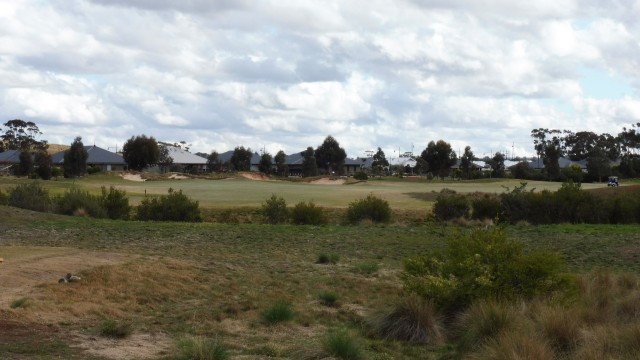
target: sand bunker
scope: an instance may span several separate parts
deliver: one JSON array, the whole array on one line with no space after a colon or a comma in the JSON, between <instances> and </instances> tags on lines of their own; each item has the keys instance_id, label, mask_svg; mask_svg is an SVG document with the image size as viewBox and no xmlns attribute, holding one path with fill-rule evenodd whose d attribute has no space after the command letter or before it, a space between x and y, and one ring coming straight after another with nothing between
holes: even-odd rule
<instances>
[{"instance_id":1,"label":"sand bunker","mask_svg":"<svg viewBox=\"0 0 640 360\"><path fill-rule=\"evenodd\" d=\"M146 180L142 178L140 174L121 174L122 178L126 180L141 182L145 181Z\"/></svg>"},{"instance_id":2,"label":"sand bunker","mask_svg":"<svg viewBox=\"0 0 640 360\"><path fill-rule=\"evenodd\" d=\"M312 183L310 184L330 185L341 185L345 183L347 181L344 179L337 179L323 178L321 179L315 180L309 183Z\"/></svg>"}]
</instances>

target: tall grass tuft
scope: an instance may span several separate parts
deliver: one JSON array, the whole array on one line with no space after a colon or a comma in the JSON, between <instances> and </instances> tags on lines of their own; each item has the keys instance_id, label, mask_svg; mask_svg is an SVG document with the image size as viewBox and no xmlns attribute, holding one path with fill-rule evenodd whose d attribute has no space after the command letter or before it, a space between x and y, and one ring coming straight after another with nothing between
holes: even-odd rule
<instances>
[{"instance_id":1,"label":"tall grass tuft","mask_svg":"<svg viewBox=\"0 0 640 360\"><path fill-rule=\"evenodd\" d=\"M105 320L100 324L99 331L100 335L107 337L116 338L124 338L129 336L132 332L132 327L130 323L122 322L118 322L114 320Z\"/></svg>"},{"instance_id":2,"label":"tall grass tuft","mask_svg":"<svg viewBox=\"0 0 640 360\"><path fill-rule=\"evenodd\" d=\"M330 355L339 359L352 360L363 359L362 349L356 337L350 333L348 329L337 329L329 332L326 336L323 345L324 350L330 354Z\"/></svg>"},{"instance_id":3,"label":"tall grass tuft","mask_svg":"<svg viewBox=\"0 0 640 360\"><path fill-rule=\"evenodd\" d=\"M516 328L523 318L514 308L513 306L492 301L478 301L470 306L466 311L462 313L456 321L455 325L458 341L459 349L464 352L476 350L484 345L504 331Z\"/></svg>"},{"instance_id":4,"label":"tall grass tuft","mask_svg":"<svg viewBox=\"0 0 640 360\"><path fill-rule=\"evenodd\" d=\"M321 264L336 264L339 260L339 255L335 254L320 253L318 257L316 263Z\"/></svg>"},{"instance_id":5,"label":"tall grass tuft","mask_svg":"<svg viewBox=\"0 0 640 360\"><path fill-rule=\"evenodd\" d=\"M535 320L543 335L558 353L571 353L577 348L582 340L582 330L585 325L580 316L580 313L574 309L563 308L558 306L541 306L535 310Z\"/></svg>"},{"instance_id":6,"label":"tall grass tuft","mask_svg":"<svg viewBox=\"0 0 640 360\"><path fill-rule=\"evenodd\" d=\"M444 331L441 325L441 321L435 310L433 304L415 295L411 295L401 299L394 306L374 314L367 321L371 334L376 337L387 340L397 340L430 345L435 346L440 345L445 341Z\"/></svg>"},{"instance_id":7,"label":"tall grass tuft","mask_svg":"<svg viewBox=\"0 0 640 360\"><path fill-rule=\"evenodd\" d=\"M332 292L327 291L323 291L318 294L319 303L320 302L323 306L334 307L338 305L337 299L338 301L338 295Z\"/></svg>"},{"instance_id":8,"label":"tall grass tuft","mask_svg":"<svg viewBox=\"0 0 640 360\"><path fill-rule=\"evenodd\" d=\"M229 355L226 346L220 341L212 339L200 337L186 337L178 341L178 347L181 351L181 357L178 359L191 360L225 360L229 359Z\"/></svg>"},{"instance_id":9,"label":"tall grass tuft","mask_svg":"<svg viewBox=\"0 0 640 360\"><path fill-rule=\"evenodd\" d=\"M544 339L527 332L518 331L502 332L498 337L489 341L479 353L474 354L468 358L476 360L511 360L516 359L539 360L545 360L556 359L557 357L549 343Z\"/></svg>"},{"instance_id":10,"label":"tall grass tuft","mask_svg":"<svg viewBox=\"0 0 640 360\"><path fill-rule=\"evenodd\" d=\"M265 323L272 325L277 323L289 321L294 319L295 315L292 306L288 301L284 300L277 300L273 305L262 314L262 317Z\"/></svg>"}]
</instances>

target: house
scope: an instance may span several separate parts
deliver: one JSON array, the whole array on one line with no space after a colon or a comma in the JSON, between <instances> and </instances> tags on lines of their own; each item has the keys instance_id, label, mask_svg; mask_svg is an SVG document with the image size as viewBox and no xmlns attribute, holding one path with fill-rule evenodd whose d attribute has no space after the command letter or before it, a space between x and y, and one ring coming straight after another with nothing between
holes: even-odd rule
<instances>
[{"instance_id":1,"label":"house","mask_svg":"<svg viewBox=\"0 0 640 360\"><path fill-rule=\"evenodd\" d=\"M20 162L19 158L20 154L20 150L7 150L9 151L0 152L0 173L6 173L10 171L13 165L17 164Z\"/></svg>"},{"instance_id":2,"label":"house","mask_svg":"<svg viewBox=\"0 0 640 360\"><path fill-rule=\"evenodd\" d=\"M166 146L169 154L168 154L173 160L173 165L181 166L183 172L203 172L207 170L207 159L202 157L198 155L193 154L181 148L173 146Z\"/></svg>"},{"instance_id":3,"label":"house","mask_svg":"<svg viewBox=\"0 0 640 360\"><path fill-rule=\"evenodd\" d=\"M103 172L118 171L124 171L127 169L127 165L122 156L93 145L91 146L84 146L88 156L86 162L87 166L96 167L100 168ZM52 155L52 163L55 165L62 165L64 162L64 155L65 151L62 151Z\"/></svg>"}]
</instances>

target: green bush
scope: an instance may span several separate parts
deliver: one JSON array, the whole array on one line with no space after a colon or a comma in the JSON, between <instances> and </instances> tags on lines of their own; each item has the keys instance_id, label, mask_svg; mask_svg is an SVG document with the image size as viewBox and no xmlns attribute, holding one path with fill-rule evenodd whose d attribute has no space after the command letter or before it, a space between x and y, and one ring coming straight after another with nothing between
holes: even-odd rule
<instances>
[{"instance_id":1,"label":"green bush","mask_svg":"<svg viewBox=\"0 0 640 360\"><path fill-rule=\"evenodd\" d=\"M87 191L76 188L71 188L62 195L56 196L54 199L56 213L64 215L87 215L96 218L106 218L106 211L102 206L100 197L92 195Z\"/></svg>"},{"instance_id":2,"label":"green bush","mask_svg":"<svg viewBox=\"0 0 640 360\"><path fill-rule=\"evenodd\" d=\"M149 198L145 198L137 208L137 219L143 221L169 221L192 222L198 222L202 221L199 205L198 201L193 201L183 194L181 190L177 192L170 188L167 195L163 195L159 197Z\"/></svg>"},{"instance_id":3,"label":"green bush","mask_svg":"<svg viewBox=\"0 0 640 360\"><path fill-rule=\"evenodd\" d=\"M226 346L220 341L212 339L199 337L188 337L179 340L178 347L181 351L182 356L177 359L194 360L225 360L229 359L229 355Z\"/></svg>"},{"instance_id":4,"label":"green bush","mask_svg":"<svg viewBox=\"0 0 640 360\"><path fill-rule=\"evenodd\" d=\"M370 261L366 261L368 262L363 262L355 264L352 270L355 273L366 275L370 275L374 274L379 271L379 267L378 263Z\"/></svg>"},{"instance_id":5,"label":"green bush","mask_svg":"<svg viewBox=\"0 0 640 360\"><path fill-rule=\"evenodd\" d=\"M498 219L502 211L502 205L499 198L486 194L481 197L473 199L471 203L472 213L472 218L480 220L485 219Z\"/></svg>"},{"instance_id":6,"label":"green bush","mask_svg":"<svg viewBox=\"0 0 640 360\"><path fill-rule=\"evenodd\" d=\"M104 185L101 189L102 192L101 197L101 203L106 212L107 217L111 219L119 219L126 220L130 218L131 207L125 191L116 189L112 186L110 187L108 193Z\"/></svg>"},{"instance_id":7,"label":"green bush","mask_svg":"<svg viewBox=\"0 0 640 360\"><path fill-rule=\"evenodd\" d=\"M47 190L40 186L39 182L32 182L28 183L22 183L9 191L8 205L16 207L35 211L46 212L51 211L52 203Z\"/></svg>"},{"instance_id":8,"label":"green bush","mask_svg":"<svg viewBox=\"0 0 640 360\"><path fill-rule=\"evenodd\" d=\"M444 221L460 218L466 218L469 214L469 203L465 195L459 194L452 190L447 189L443 189L436 199L433 209L433 213L436 219Z\"/></svg>"},{"instance_id":9,"label":"green bush","mask_svg":"<svg viewBox=\"0 0 640 360\"><path fill-rule=\"evenodd\" d=\"M551 251L538 250L525 254L522 243L508 239L502 227L488 230L476 230L469 233L455 233L447 239L447 247L444 251L433 255L405 259L404 266L403 281L406 289L431 301L446 314L453 314L465 309L473 302L480 299L513 300L520 298L530 298L536 295L555 291L566 290L570 283L564 273L565 265L559 254Z\"/></svg>"},{"instance_id":10,"label":"green bush","mask_svg":"<svg viewBox=\"0 0 640 360\"><path fill-rule=\"evenodd\" d=\"M272 193L272 196L263 203L261 210L264 217L267 223L272 224L286 223L289 218L289 212L287 208L285 200L281 197L279 197Z\"/></svg>"},{"instance_id":11,"label":"green bush","mask_svg":"<svg viewBox=\"0 0 640 360\"><path fill-rule=\"evenodd\" d=\"M361 171L354 173L353 178L357 180L363 180L361 181L368 180L368 175L364 172Z\"/></svg>"},{"instance_id":12,"label":"green bush","mask_svg":"<svg viewBox=\"0 0 640 360\"><path fill-rule=\"evenodd\" d=\"M347 329L340 329L331 331L327 334L323 343L324 350L334 357L340 359L359 359L363 358L362 349L356 337L350 333Z\"/></svg>"},{"instance_id":13,"label":"green bush","mask_svg":"<svg viewBox=\"0 0 640 360\"><path fill-rule=\"evenodd\" d=\"M332 307L336 306L337 305L338 295L332 292L324 291L323 291L318 294L318 298L321 304L325 306Z\"/></svg>"},{"instance_id":14,"label":"green bush","mask_svg":"<svg viewBox=\"0 0 640 360\"><path fill-rule=\"evenodd\" d=\"M294 206L291 212L291 219L294 224L301 225L323 225L327 224L328 220L322 208L317 206L312 202L306 202L302 201Z\"/></svg>"},{"instance_id":15,"label":"green bush","mask_svg":"<svg viewBox=\"0 0 640 360\"><path fill-rule=\"evenodd\" d=\"M370 193L366 198L357 200L349 204L346 215L347 223L355 224L363 220L370 220L377 223L388 223L391 219L391 210L387 201L379 198Z\"/></svg>"},{"instance_id":16,"label":"green bush","mask_svg":"<svg viewBox=\"0 0 640 360\"><path fill-rule=\"evenodd\" d=\"M0 205L9 205L9 195L5 193L0 189Z\"/></svg>"},{"instance_id":17,"label":"green bush","mask_svg":"<svg viewBox=\"0 0 640 360\"><path fill-rule=\"evenodd\" d=\"M262 315L263 320L268 324L273 324L293 320L295 314L290 303L285 300L277 300L270 308L265 311Z\"/></svg>"},{"instance_id":18,"label":"green bush","mask_svg":"<svg viewBox=\"0 0 640 360\"><path fill-rule=\"evenodd\" d=\"M104 320L100 325L99 331L100 335L107 337L118 338L124 338L132 334L132 328L131 324L127 323L118 322L113 320Z\"/></svg>"},{"instance_id":19,"label":"green bush","mask_svg":"<svg viewBox=\"0 0 640 360\"><path fill-rule=\"evenodd\" d=\"M94 174L101 172L101 167L97 166L90 166L87 168L87 172L89 175Z\"/></svg>"}]
</instances>

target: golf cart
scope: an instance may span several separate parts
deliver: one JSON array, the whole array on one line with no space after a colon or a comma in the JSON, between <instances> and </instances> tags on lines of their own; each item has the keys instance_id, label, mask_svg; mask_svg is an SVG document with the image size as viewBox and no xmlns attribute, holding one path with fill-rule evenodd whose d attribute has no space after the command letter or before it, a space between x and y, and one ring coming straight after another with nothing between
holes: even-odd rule
<instances>
[{"instance_id":1,"label":"golf cart","mask_svg":"<svg viewBox=\"0 0 640 360\"><path fill-rule=\"evenodd\" d=\"M611 176L609 177L608 186L611 187L617 187L619 186L618 177L616 176Z\"/></svg>"}]
</instances>

